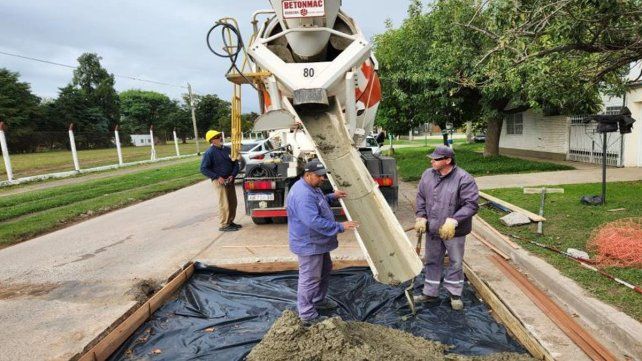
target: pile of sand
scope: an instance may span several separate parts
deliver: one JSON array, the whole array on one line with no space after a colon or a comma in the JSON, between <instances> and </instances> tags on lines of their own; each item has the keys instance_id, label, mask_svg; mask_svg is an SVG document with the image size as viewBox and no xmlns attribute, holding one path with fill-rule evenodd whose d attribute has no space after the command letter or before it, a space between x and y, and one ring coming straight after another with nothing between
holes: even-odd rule
<instances>
[{"instance_id":1,"label":"pile of sand","mask_svg":"<svg viewBox=\"0 0 642 361\"><path fill-rule=\"evenodd\" d=\"M360 322L346 322L337 317L332 318L308 327L303 326L302 322L293 311L286 310L267 333L259 344L255 346L247 358L248 361L283 360L293 361L298 360L397 360L401 361L428 360L534 360L527 355L515 354L497 354L487 357L467 357L451 354L445 354L449 347L438 342L424 339L405 332L378 325Z\"/></svg>"}]
</instances>

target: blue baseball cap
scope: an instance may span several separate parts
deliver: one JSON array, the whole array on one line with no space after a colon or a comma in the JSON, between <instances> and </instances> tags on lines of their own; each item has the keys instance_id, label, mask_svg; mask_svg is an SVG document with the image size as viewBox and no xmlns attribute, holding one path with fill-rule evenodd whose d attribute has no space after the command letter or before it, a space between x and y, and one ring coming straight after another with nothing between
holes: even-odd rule
<instances>
[{"instance_id":1,"label":"blue baseball cap","mask_svg":"<svg viewBox=\"0 0 642 361\"><path fill-rule=\"evenodd\" d=\"M327 170L323 164L318 160L320 159L315 158L305 164L304 168L304 172L312 172L318 175L325 175L327 174Z\"/></svg>"}]
</instances>

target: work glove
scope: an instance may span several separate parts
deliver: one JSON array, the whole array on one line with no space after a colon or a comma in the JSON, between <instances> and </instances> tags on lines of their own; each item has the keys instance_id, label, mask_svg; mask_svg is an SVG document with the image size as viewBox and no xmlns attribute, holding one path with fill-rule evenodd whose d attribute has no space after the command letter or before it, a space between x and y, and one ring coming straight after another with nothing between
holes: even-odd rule
<instances>
[{"instance_id":1,"label":"work glove","mask_svg":"<svg viewBox=\"0 0 642 361\"><path fill-rule=\"evenodd\" d=\"M417 233L424 233L426 232L427 224L427 219L422 217L417 217L416 220L415 224L414 229Z\"/></svg>"},{"instance_id":2,"label":"work glove","mask_svg":"<svg viewBox=\"0 0 642 361\"><path fill-rule=\"evenodd\" d=\"M451 218L447 218L444 223L439 229L439 235L442 240L449 240L453 238L455 234L455 230L458 224L458 223L455 219Z\"/></svg>"}]
</instances>

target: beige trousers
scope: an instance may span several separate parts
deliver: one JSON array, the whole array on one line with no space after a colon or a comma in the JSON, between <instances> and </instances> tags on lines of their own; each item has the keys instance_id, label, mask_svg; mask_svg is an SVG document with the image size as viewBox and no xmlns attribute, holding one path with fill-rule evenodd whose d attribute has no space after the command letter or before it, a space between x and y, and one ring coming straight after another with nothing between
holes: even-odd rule
<instances>
[{"instance_id":1,"label":"beige trousers","mask_svg":"<svg viewBox=\"0 0 642 361\"><path fill-rule=\"evenodd\" d=\"M237 199L236 195L234 182L230 182L230 184L226 185L220 185L216 180L212 182L215 189L218 199L219 203L219 214L220 226L224 227L228 225L234 221L236 213L237 203Z\"/></svg>"}]
</instances>

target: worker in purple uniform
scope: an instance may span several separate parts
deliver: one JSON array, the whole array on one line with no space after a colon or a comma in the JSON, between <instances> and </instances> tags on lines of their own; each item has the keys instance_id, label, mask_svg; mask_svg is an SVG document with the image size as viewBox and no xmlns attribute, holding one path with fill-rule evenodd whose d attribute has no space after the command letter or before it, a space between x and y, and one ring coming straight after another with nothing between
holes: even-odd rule
<instances>
[{"instance_id":1,"label":"worker in purple uniform","mask_svg":"<svg viewBox=\"0 0 642 361\"><path fill-rule=\"evenodd\" d=\"M292 252L298 256L299 274L297 293L297 306L300 318L307 324L315 323L324 318L318 314L318 310L337 307L334 303L326 298L329 284L329 278L332 267L330 252L338 247L337 234L358 227L355 221L336 222L329 203L333 200L342 198L346 196L346 192L338 190L331 194L324 195L320 188L328 171L318 159L313 159L305 165L303 176L292 187L287 197L286 204L288 215L289 247Z\"/></svg>"},{"instance_id":2,"label":"worker in purple uniform","mask_svg":"<svg viewBox=\"0 0 642 361\"><path fill-rule=\"evenodd\" d=\"M455 155L453 150L446 146L438 146L430 156L432 168L424 172L420 181L416 198L416 217L415 230L426 234L425 249L425 281L422 295L414 296L415 303L426 302L434 302L439 300L438 291L441 281L444 256L447 250L449 258L449 265L445 273L443 281L446 289L449 293L451 305L454 310L460 310L464 307L461 298L464 283L463 262L466 235L472 231L472 217L477 213L479 193L476 183L471 175L455 165Z\"/></svg>"},{"instance_id":3,"label":"worker in purple uniform","mask_svg":"<svg viewBox=\"0 0 642 361\"><path fill-rule=\"evenodd\" d=\"M219 203L219 218L220 224L219 231L225 232L238 231L242 226L233 222L235 218L237 205L237 200L234 180L239 171L239 166L237 161L231 159L231 149L223 144L222 133L214 130L209 130L205 137L210 146L204 154L201 163L200 169L202 174L210 178L217 194Z\"/></svg>"}]
</instances>

